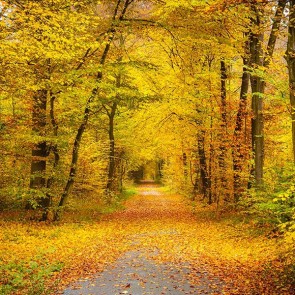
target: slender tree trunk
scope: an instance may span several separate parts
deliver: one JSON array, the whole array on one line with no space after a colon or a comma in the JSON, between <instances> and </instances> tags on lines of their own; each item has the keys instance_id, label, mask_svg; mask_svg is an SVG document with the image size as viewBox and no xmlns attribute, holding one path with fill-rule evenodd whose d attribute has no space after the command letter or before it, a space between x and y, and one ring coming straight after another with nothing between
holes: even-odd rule
<instances>
[{"instance_id":1,"label":"slender tree trunk","mask_svg":"<svg viewBox=\"0 0 295 295\"><path fill-rule=\"evenodd\" d=\"M252 18L252 22L255 28L250 34L250 54L251 58L250 62L252 70L250 79L252 91L252 110L253 114L252 123L252 145L254 156L254 176L256 185L260 186L263 182L264 151L264 135L263 108L263 104L264 84L262 79L257 71L259 70L259 67L263 66L263 51L262 47L263 39L263 33L260 32L261 20L261 10L259 6L252 5L252 8L255 14Z\"/></svg>"},{"instance_id":2,"label":"slender tree trunk","mask_svg":"<svg viewBox=\"0 0 295 295\"><path fill-rule=\"evenodd\" d=\"M208 182L207 187L211 188L208 191L208 204L212 204L214 202L218 202L219 200L219 192L217 192L217 182L218 182L216 173L213 173L214 168L218 168L216 167L214 167L216 163L215 164L214 150L212 138L213 136L212 132L209 133L211 133L210 136L209 152L208 167L208 174L207 172ZM212 122L212 115L211 117L211 124Z\"/></svg>"},{"instance_id":3,"label":"slender tree trunk","mask_svg":"<svg viewBox=\"0 0 295 295\"><path fill-rule=\"evenodd\" d=\"M53 175L59 163L60 157L57 143L53 143L55 144L51 144L49 148L49 152L53 152L54 156L53 167L52 166L53 171L52 175L48 178L46 185L47 191L46 195L48 199L48 206L44 208L42 218L43 222L44 221L48 219L49 208L52 204L52 196L49 191L54 181L54 179ZM55 117L54 108L54 103L56 98L51 92L50 95L50 119L53 130L53 134L56 138L58 134L58 124Z\"/></svg>"},{"instance_id":4,"label":"slender tree trunk","mask_svg":"<svg viewBox=\"0 0 295 295\"><path fill-rule=\"evenodd\" d=\"M221 90L221 108L222 124L222 128L225 129L226 129L227 125L227 121L226 102L226 95L227 97L226 85L227 75L226 64L223 58L220 62L220 72Z\"/></svg>"},{"instance_id":5,"label":"slender tree trunk","mask_svg":"<svg viewBox=\"0 0 295 295\"><path fill-rule=\"evenodd\" d=\"M124 149L121 149L118 154L117 158L116 165L118 172L117 170L118 191L121 193L123 190L123 184L124 176L126 171L125 166L124 156L125 152Z\"/></svg>"},{"instance_id":6,"label":"slender tree trunk","mask_svg":"<svg viewBox=\"0 0 295 295\"><path fill-rule=\"evenodd\" d=\"M115 157L115 146L114 125L114 120L117 108L117 104L118 103L114 102L111 107L111 109L109 113L108 111L109 123L109 128L108 132L109 138L109 156L108 175L108 179L106 188L107 190L107 194L109 194L114 191L115 173L116 164Z\"/></svg>"},{"instance_id":7,"label":"slender tree trunk","mask_svg":"<svg viewBox=\"0 0 295 295\"><path fill-rule=\"evenodd\" d=\"M198 151L200 170L201 189L202 195L203 193L204 198L208 199L208 203L211 204L212 202L211 185L211 181L209 176L206 157L205 148L205 131L203 130L199 130L197 136L197 141ZM198 182L196 179L194 190L196 191L198 188Z\"/></svg>"},{"instance_id":8,"label":"slender tree trunk","mask_svg":"<svg viewBox=\"0 0 295 295\"><path fill-rule=\"evenodd\" d=\"M294 164L295 162L295 0L290 0L289 24L288 31L288 41L286 54L286 58L288 66L289 74L289 90L291 110L292 128L292 138L293 156Z\"/></svg>"},{"instance_id":9,"label":"slender tree trunk","mask_svg":"<svg viewBox=\"0 0 295 295\"><path fill-rule=\"evenodd\" d=\"M226 87L226 83L227 75L226 64L223 58L220 62L220 73L221 91L220 95L221 101L221 105L220 109L221 113L220 136L220 145L219 149L220 151L218 159L219 168L220 172L220 186L220 193L226 200L228 197L228 191L226 175L226 166L225 162L226 156L227 134L227 122L226 99L227 94Z\"/></svg>"},{"instance_id":10,"label":"slender tree trunk","mask_svg":"<svg viewBox=\"0 0 295 295\"><path fill-rule=\"evenodd\" d=\"M186 180L188 176L188 166L187 155L184 151L182 155L183 171L183 175Z\"/></svg>"},{"instance_id":11,"label":"slender tree trunk","mask_svg":"<svg viewBox=\"0 0 295 295\"><path fill-rule=\"evenodd\" d=\"M72 154L71 168L70 169L69 177L60 201L58 206L60 207L64 205L68 196L70 190L74 182L74 179L76 175L78 158L80 145L82 137L89 119L90 109L89 105L92 100L92 98L90 102L89 100L86 109L85 107L83 121L79 128L75 138Z\"/></svg>"},{"instance_id":12,"label":"slender tree trunk","mask_svg":"<svg viewBox=\"0 0 295 295\"><path fill-rule=\"evenodd\" d=\"M286 5L289 0L279 0L278 3L272 25L271 31L269 37L267 46L266 55L264 59L264 65L266 68L269 67L270 62L273 55L280 27L283 15Z\"/></svg>"},{"instance_id":13,"label":"slender tree trunk","mask_svg":"<svg viewBox=\"0 0 295 295\"><path fill-rule=\"evenodd\" d=\"M110 203L111 199L111 194L116 191L115 183L116 166L115 153L116 155L115 146L114 124L114 122L116 113L118 105L118 101L114 101L111 106L109 111L106 106L104 107L107 113L109 120L108 130L109 142L109 155L108 172L108 176L106 190L106 195L108 196L108 200ZM121 73L119 73L116 77L116 87L118 90L121 86ZM121 55L118 59L118 63L122 61L122 56ZM120 98L118 94L116 96L116 100L117 100L121 99ZM123 41L121 39L120 41L121 45L123 45Z\"/></svg>"},{"instance_id":14,"label":"slender tree trunk","mask_svg":"<svg viewBox=\"0 0 295 295\"><path fill-rule=\"evenodd\" d=\"M53 129L53 133L54 137L57 137L58 133L58 124L55 117L54 108L54 103L56 98L55 96L51 94L50 101L50 118ZM55 144L51 144L50 150L52 151L54 155L54 159L53 168L54 169L58 166L59 160L60 159L58 147L56 143ZM53 182L53 177L50 177L47 182L47 188L50 188Z\"/></svg>"},{"instance_id":15,"label":"slender tree trunk","mask_svg":"<svg viewBox=\"0 0 295 295\"><path fill-rule=\"evenodd\" d=\"M86 128L89 119L90 113L90 103L92 102L98 91L98 87L97 87L92 90L92 95L88 98L86 106L84 110L84 113L83 120L77 132L74 142L72 153L72 157L70 170L68 179L59 203L58 208L55 213L54 220L59 220L60 216L60 209L66 202L70 192L74 183L77 170L78 159L80 146L82 139L82 137ZM101 75L100 73L100 77L102 77Z\"/></svg>"},{"instance_id":16,"label":"slender tree trunk","mask_svg":"<svg viewBox=\"0 0 295 295\"><path fill-rule=\"evenodd\" d=\"M35 92L33 97L32 120L32 130L35 136L40 137L40 140L33 146L32 151L30 186L31 189L41 190L45 188L46 184L46 164L48 153L47 141L43 138L46 134L46 117L47 95L47 90L43 89ZM41 199L37 199L38 204L43 208L48 208L50 201L45 194ZM32 208L31 204L27 204L26 208L28 209Z\"/></svg>"},{"instance_id":17,"label":"slender tree trunk","mask_svg":"<svg viewBox=\"0 0 295 295\"><path fill-rule=\"evenodd\" d=\"M249 87L249 81L250 77L248 71L248 67L249 63L248 59L245 57L243 59L243 70L241 86L239 107L236 119L236 123L234 131L234 136L233 153L232 151L233 157L234 183L234 201L238 203L242 189L241 176L242 172L245 153L246 148L243 143L243 132L242 132L246 116L247 104L247 95ZM248 42L246 42L245 47L245 55L247 57L248 47Z\"/></svg>"},{"instance_id":18,"label":"slender tree trunk","mask_svg":"<svg viewBox=\"0 0 295 295\"><path fill-rule=\"evenodd\" d=\"M157 169L156 174L156 180L159 182L161 182L163 176L163 172L162 169L163 171L164 160L160 159L161 160L157 160L156 167L157 165L156 171Z\"/></svg>"},{"instance_id":19,"label":"slender tree trunk","mask_svg":"<svg viewBox=\"0 0 295 295\"><path fill-rule=\"evenodd\" d=\"M84 113L82 122L79 127L75 138L72 153L72 157L70 170L68 179L62 195L59 202L58 207L57 211L56 209L54 220L59 220L60 214L60 209L66 202L75 180L75 177L77 172L77 168L79 152L80 146L84 132L88 123L89 118L90 114L90 105L93 100L96 96L98 92L98 87L97 87L93 89L91 94L86 103L86 106L84 110ZM97 80L100 81L102 78L102 73L98 72L97 76ZM104 51L109 50L109 45L108 43ZM108 54L105 54L105 58L106 56Z\"/></svg>"}]
</instances>

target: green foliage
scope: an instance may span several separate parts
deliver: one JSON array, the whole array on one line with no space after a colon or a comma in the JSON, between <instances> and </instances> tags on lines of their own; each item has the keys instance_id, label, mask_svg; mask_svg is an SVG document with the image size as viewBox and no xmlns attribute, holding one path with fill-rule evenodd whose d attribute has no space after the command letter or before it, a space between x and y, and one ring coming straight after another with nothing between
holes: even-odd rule
<instances>
[{"instance_id":1,"label":"green foliage","mask_svg":"<svg viewBox=\"0 0 295 295\"><path fill-rule=\"evenodd\" d=\"M245 193L239 204L246 212L251 214L257 218L262 223L270 223L276 226L284 224L288 228L287 224L294 218L295 194L295 185L294 187L295 174L294 167L292 165L281 168L275 168L268 174L264 186L258 189L254 187L247 191Z\"/></svg>"},{"instance_id":2,"label":"green foliage","mask_svg":"<svg viewBox=\"0 0 295 295\"><path fill-rule=\"evenodd\" d=\"M25 288L26 294L31 295L44 295L52 293L52 289L45 285L45 281L51 276L55 273L61 271L63 267L63 263L59 262L50 265L49 261L46 263L37 261L31 261L28 263L21 263L11 262L5 265L0 265L0 271L2 278L0 289L0 294L6 295L16 292Z\"/></svg>"},{"instance_id":3,"label":"green foliage","mask_svg":"<svg viewBox=\"0 0 295 295\"><path fill-rule=\"evenodd\" d=\"M129 199L131 197L137 194L137 192L136 188L132 187L127 187L129 188L124 188L121 193L112 193L111 198L110 200L110 196L105 196L105 205L102 207L101 212L105 214L106 213L110 213L124 208L124 204L123 203Z\"/></svg>"},{"instance_id":4,"label":"green foliage","mask_svg":"<svg viewBox=\"0 0 295 295\"><path fill-rule=\"evenodd\" d=\"M295 211L295 185L291 185L291 187L284 192L278 194L276 198L273 199L274 204L277 204L279 208L279 222L283 224L288 230L288 228L292 228L292 219L294 223Z\"/></svg>"},{"instance_id":5,"label":"green foliage","mask_svg":"<svg viewBox=\"0 0 295 295\"><path fill-rule=\"evenodd\" d=\"M245 196L240 202L239 205L243 207L246 213L251 214L253 222L256 223L257 227L261 226L265 228L267 227L269 236L279 236L283 237L281 247L282 251L282 257L285 263L283 274L285 282L289 284L294 284L295 264L295 187L294 182L295 176L294 167L290 166L283 169L275 169L276 183L271 185L265 185L263 189L258 190L254 189L249 190Z\"/></svg>"},{"instance_id":6,"label":"green foliage","mask_svg":"<svg viewBox=\"0 0 295 295\"><path fill-rule=\"evenodd\" d=\"M121 194L120 195L120 199L125 201L126 200L135 195L138 193L137 189L134 187L127 187L129 188L124 188Z\"/></svg>"},{"instance_id":7,"label":"green foliage","mask_svg":"<svg viewBox=\"0 0 295 295\"><path fill-rule=\"evenodd\" d=\"M286 258L289 263L288 267L286 271L293 279L292 283L295 284L295 224L295 185L291 185L289 189L282 193L277 196L274 200L274 202L280 204L280 216L281 218L279 226L280 230L284 233L284 241L286 244L287 251L286 252Z\"/></svg>"}]
</instances>

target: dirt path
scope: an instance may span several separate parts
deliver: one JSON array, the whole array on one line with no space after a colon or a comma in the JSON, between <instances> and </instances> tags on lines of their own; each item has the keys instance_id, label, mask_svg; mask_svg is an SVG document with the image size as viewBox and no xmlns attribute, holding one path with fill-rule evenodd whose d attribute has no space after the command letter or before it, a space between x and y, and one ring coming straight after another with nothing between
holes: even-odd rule
<instances>
[{"instance_id":1,"label":"dirt path","mask_svg":"<svg viewBox=\"0 0 295 295\"><path fill-rule=\"evenodd\" d=\"M279 248L276 241L260 234L256 234L253 225L235 221L235 215L219 218L215 217L214 209L198 205L192 215L192 208L181 196L165 192L163 188L150 183L144 183L138 188L140 193L127 201L125 210L107 215L100 221L89 226L89 242L83 242L86 247L74 257L73 269L69 269L63 273L63 281L75 278L88 277L63 291L62 295L116 295L120 294L139 295L149 294L154 295L208 294L271 295L295 294L292 290L285 288L275 277L276 261L271 265L271 261L276 257ZM98 231L102 231L101 235L96 237ZM80 268L76 267L80 262Z\"/></svg>"},{"instance_id":2,"label":"dirt path","mask_svg":"<svg viewBox=\"0 0 295 295\"><path fill-rule=\"evenodd\" d=\"M222 281L212 276L202 267L198 270L194 269L194 284L191 280L192 271L188 261L182 258L182 249L183 245L177 244L182 234L179 229L192 220L193 216L184 204L179 196L174 196L160 192L160 188L153 184L145 183L139 187L139 195L129 201L124 211L112 214L106 218L105 222L126 222L126 227L131 223L135 223L140 227L140 231L135 232L130 232L129 240L131 245L131 250L122 255L114 264L110 265L101 273L90 280L77 282L75 286L64 291L63 295L88 295L92 294L101 295L131 294L136 295L151 294L155 295L168 294L172 295L189 294L221 294L223 284ZM165 245L165 240L174 246L169 249L169 244ZM163 247L168 251L168 255L163 251ZM195 283L198 278L198 284Z\"/></svg>"}]
</instances>

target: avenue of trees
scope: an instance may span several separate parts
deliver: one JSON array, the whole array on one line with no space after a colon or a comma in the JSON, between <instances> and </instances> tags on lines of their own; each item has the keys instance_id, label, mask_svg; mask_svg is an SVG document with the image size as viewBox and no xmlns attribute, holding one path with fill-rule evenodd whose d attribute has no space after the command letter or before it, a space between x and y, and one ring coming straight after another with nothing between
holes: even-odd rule
<instances>
[{"instance_id":1,"label":"avenue of trees","mask_svg":"<svg viewBox=\"0 0 295 295\"><path fill-rule=\"evenodd\" d=\"M59 219L70 198L82 198L86 193L110 203L122 189L126 179L145 167L146 173L195 199L201 199L218 207L229 206L274 216L288 228L292 238L294 225L295 97L295 0L180 0L84 0L80 1L64 0L48 1L17 0L0 2L0 210L21 208L39 211L41 220Z\"/></svg>"}]
</instances>

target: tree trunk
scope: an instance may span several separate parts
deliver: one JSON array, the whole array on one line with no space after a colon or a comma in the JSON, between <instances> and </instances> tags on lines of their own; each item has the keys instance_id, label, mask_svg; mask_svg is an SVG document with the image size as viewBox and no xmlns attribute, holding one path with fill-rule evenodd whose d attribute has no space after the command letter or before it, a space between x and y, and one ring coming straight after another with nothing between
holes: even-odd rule
<instances>
[{"instance_id":1,"label":"tree trunk","mask_svg":"<svg viewBox=\"0 0 295 295\"><path fill-rule=\"evenodd\" d=\"M117 181L118 191L121 193L123 190L123 182L126 170L125 166L124 155L125 153L124 149L121 149L118 154L116 158L117 158L116 161L117 173Z\"/></svg>"},{"instance_id":2,"label":"tree trunk","mask_svg":"<svg viewBox=\"0 0 295 295\"><path fill-rule=\"evenodd\" d=\"M263 175L264 153L263 114L263 104L264 84L262 79L257 72L262 65L263 67L263 51L262 47L263 37L263 33L260 32L261 18L261 12L259 6L252 5L252 8L255 14L251 20L255 28L250 34L250 63L252 70L250 79L251 83L252 93L252 110L253 114L252 123L252 147L254 155L254 172L255 184L258 186L263 183Z\"/></svg>"},{"instance_id":3,"label":"tree trunk","mask_svg":"<svg viewBox=\"0 0 295 295\"><path fill-rule=\"evenodd\" d=\"M183 151L182 157L183 169L183 173L184 179L187 179L188 175L188 167L187 154L184 152Z\"/></svg>"},{"instance_id":4,"label":"tree trunk","mask_svg":"<svg viewBox=\"0 0 295 295\"><path fill-rule=\"evenodd\" d=\"M116 112L117 108L117 104L118 103L114 102L111 107L111 109L109 113L108 111L109 123L109 128L108 132L109 138L109 156L108 175L108 179L106 188L107 192L107 195L113 192L114 190L115 184L114 186L115 178L115 163L115 146L114 125L114 119Z\"/></svg>"},{"instance_id":5,"label":"tree trunk","mask_svg":"<svg viewBox=\"0 0 295 295\"><path fill-rule=\"evenodd\" d=\"M57 168L59 161L60 158L57 144L52 144L52 142L48 148L48 154L52 151L54 155L53 170L50 177L48 177L46 185L47 190L46 195L47 200L48 198L48 203L46 207L44 208L42 216L42 220L44 221L48 219L49 208L52 204L52 196L49 190L51 187L54 181L54 176L53 178L54 170ZM50 118L53 129L53 135L56 137L58 133L58 125L55 118L54 111L54 106L55 96L50 93Z\"/></svg>"},{"instance_id":6,"label":"tree trunk","mask_svg":"<svg viewBox=\"0 0 295 295\"><path fill-rule=\"evenodd\" d=\"M163 177L163 173L164 161L165 160L161 159L157 161L157 167L156 180L160 182L161 182L161 181Z\"/></svg>"},{"instance_id":7,"label":"tree trunk","mask_svg":"<svg viewBox=\"0 0 295 295\"><path fill-rule=\"evenodd\" d=\"M278 34L279 32L281 22L283 15L283 13L287 3L290 0L279 0L278 3L273 21L271 30L267 46L266 55L264 59L264 67L268 67L272 58L276 43Z\"/></svg>"},{"instance_id":8,"label":"tree trunk","mask_svg":"<svg viewBox=\"0 0 295 295\"><path fill-rule=\"evenodd\" d=\"M226 94L227 96L226 87L227 73L225 60L223 58L220 62L220 72L221 90L221 108L222 124L222 128L225 129L226 129L227 125L227 121L226 104Z\"/></svg>"},{"instance_id":9,"label":"tree trunk","mask_svg":"<svg viewBox=\"0 0 295 295\"><path fill-rule=\"evenodd\" d=\"M288 41L286 54L286 58L288 66L289 74L289 90L291 110L292 128L292 138L293 156L293 160L295 164L295 0L290 0L289 26L288 29Z\"/></svg>"},{"instance_id":10,"label":"tree trunk","mask_svg":"<svg viewBox=\"0 0 295 295\"><path fill-rule=\"evenodd\" d=\"M206 157L205 148L205 131L203 130L199 130L197 136L197 141L200 170L201 190L201 191L204 197L204 198L208 199L208 203L211 204L212 202L211 185L211 181L209 176ZM197 183L199 182L196 179L194 190L196 191L198 187Z\"/></svg>"},{"instance_id":11,"label":"tree trunk","mask_svg":"<svg viewBox=\"0 0 295 295\"><path fill-rule=\"evenodd\" d=\"M265 88L265 81L255 72L260 66L268 67L273 54L281 21L286 3L286 0L279 0L272 26L268 42L266 54L263 59L263 51L262 47L263 39L263 33L259 33L260 29L263 12L259 4L252 4L251 6L254 16L250 19L255 29L250 32L250 62L252 69L252 73L250 78L252 91L252 109L253 113L252 126L252 144L254 155L254 171L255 185L260 186L263 182L264 151L264 138L263 107L263 96Z\"/></svg>"},{"instance_id":12,"label":"tree trunk","mask_svg":"<svg viewBox=\"0 0 295 295\"><path fill-rule=\"evenodd\" d=\"M106 189L106 193L109 202L111 201L111 197L112 193L116 191L116 187L115 183L116 179L116 166L115 153L116 155L115 146L114 124L114 121L118 105L117 101L114 101L110 107L110 110L107 109L107 107L104 107L108 116L109 120L108 130L109 142L109 155L108 172L108 176ZM118 90L121 86L121 73L119 73L116 77L116 87ZM118 59L118 63L122 61L122 56L121 55ZM117 93L116 98L118 101L120 98L118 94ZM122 47L123 42L124 41L120 40L121 45Z\"/></svg>"},{"instance_id":13,"label":"tree trunk","mask_svg":"<svg viewBox=\"0 0 295 295\"><path fill-rule=\"evenodd\" d=\"M55 117L54 110L54 103L56 98L55 96L51 94L50 101L50 116L51 124L53 128L53 134L56 138L58 134L58 124ZM50 149L50 151L52 151L54 155L54 159L53 168L54 169L58 166L59 160L60 159L58 147L56 143L55 144L51 144ZM53 182L53 178L52 176L48 179L47 184L47 188L50 188Z\"/></svg>"},{"instance_id":14,"label":"tree trunk","mask_svg":"<svg viewBox=\"0 0 295 295\"><path fill-rule=\"evenodd\" d=\"M46 140L41 137L45 137L46 133L46 117L47 95L47 90L43 89L36 92L33 97L32 120L32 130L35 136L40 137L39 141L33 146L32 151L31 171L30 172L30 188L35 189L41 191L45 188L46 184L46 164L48 153L48 149ZM50 204L50 200L44 192L44 195L36 200L39 206L43 209L47 208ZM29 209L33 208L32 204L27 204L25 208Z\"/></svg>"},{"instance_id":15,"label":"tree trunk","mask_svg":"<svg viewBox=\"0 0 295 295\"><path fill-rule=\"evenodd\" d=\"M99 90L98 86L93 89L91 94L87 100L86 105L84 111L83 120L77 132L74 142L72 153L72 158L71 163L70 170L67 182L62 195L59 202L58 207L55 213L54 220L59 220L60 216L60 208L63 207L66 202L73 185L77 171L78 158L81 141L89 119L90 113L90 105L93 100L96 96ZM109 38L109 42L107 44L103 53L101 61L101 65L103 65L107 56L107 54L110 48L110 44L114 37L113 33ZM100 70L97 74L97 81L100 82L102 78L102 73Z\"/></svg>"},{"instance_id":16,"label":"tree trunk","mask_svg":"<svg viewBox=\"0 0 295 295\"><path fill-rule=\"evenodd\" d=\"M247 95L249 87L249 78L250 78L247 67L248 67L249 63L248 59L245 57L243 59L243 70L241 86L239 107L236 119L236 123L234 131L233 156L234 183L234 201L238 203L242 189L241 177L243 166L243 162L245 155L245 151L246 149L243 144L243 136L242 132L246 115L247 105ZM246 42L245 47L245 55L247 57L248 49L248 42Z\"/></svg>"},{"instance_id":17,"label":"tree trunk","mask_svg":"<svg viewBox=\"0 0 295 295\"><path fill-rule=\"evenodd\" d=\"M228 199L228 189L226 175L226 166L225 162L226 156L227 134L227 122L226 99L227 94L226 87L226 83L227 75L226 64L224 60L225 59L221 59L220 64L220 73L221 91L220 95L221 101L221 105L220 109L221 113L220 136L220 145L219 150L220 150L218 162L219 165L220 175L218 178L220 178L220 194L226 199Z\"/></svg>"},{"instance_id":18,"label":"tree trunk","mask_svg":"<svg viewBox=\"0 0 295 295\"><path fill-rule=\"evenodd\" d=\"M86 128L86 126L88 122L90 110L89 106L87 106L84 112L84 119L78 130L77 134L75 138L72 154L72 158L70 171L68 180L65 188L60 201L59 203L59 207L63 206L65 202L71 188L74 182L74 179L76 175L78 158L80 145L82 137L83 134Z\"/></svg>"},{"instance_id":19,"label":"tree trunk","mask_svg":"<svg viewBox=\"0 0 295 295\"><path fill-rule=\"evenodd\" d=\"M84 111L83 120L77 132L75 139L72 153L72 157L71 166L68 179L56 211L54 219L59 221L60 215L60 209L66 202L69 195L71 189L74 183L74 181L77 171L78 158L80 145L81 143L82 137L87 126L90 114L90 105L91 103L98 93L99 89L99 85L92 89L91 94L87 100L86 105ZM116 31L115 27L115 23L113 23L108 31L109 36L100 60L100 66L104 65L111 46L111 44L115 36ZM113 21L117 21L115 20L118 19L118 21L122 21L126 13L129 6L133 0L125 0L122 10L119 17L117 18L118 13L120 4L121 4L122 0L118 0L115 9L113 17ZM96 80L98 83L101 82L103 76L100 68L97 73Z\"/></svg>"}]
</instances>

